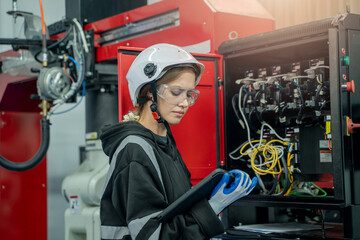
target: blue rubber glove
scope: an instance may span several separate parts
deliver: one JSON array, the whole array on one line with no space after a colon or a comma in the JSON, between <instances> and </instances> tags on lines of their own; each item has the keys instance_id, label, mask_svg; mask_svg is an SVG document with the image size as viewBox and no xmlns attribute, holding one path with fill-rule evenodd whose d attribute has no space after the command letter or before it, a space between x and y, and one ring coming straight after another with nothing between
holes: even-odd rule
<instances>
[{"instance_id":1,"label":"blue rubber glove","mask_svg":"<svg viewBox=\"0 0 360 240\"><path fill-rule=\"evenodd\" d=\"M248 174L242 171L238 170L231 170L229 172L235 175L235 179L231 185L226 188L230 178L230 175L227 173L225 173L220 181L214 189L210 198L209 203L216 214L218 214L225 208L231 204L235 201L249 194L255 187L257 183L258 179L255 177L251 180Z\"/></svg>"}]
</instances>

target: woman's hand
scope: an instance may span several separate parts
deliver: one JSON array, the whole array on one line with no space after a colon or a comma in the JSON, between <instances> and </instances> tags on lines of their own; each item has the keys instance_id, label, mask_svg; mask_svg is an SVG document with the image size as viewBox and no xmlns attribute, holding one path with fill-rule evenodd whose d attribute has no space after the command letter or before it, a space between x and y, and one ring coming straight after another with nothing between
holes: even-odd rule
<instances>
[{"instance_id":1,"label":"woman's hand","mask_svg":"<svg viewBox=\"0 0 360 240\"><path fill-rule=\"evenodd\" d=\"M240 170L231 170L229 172L235 175L235 180L228 186L229 181L230 177L229 173L225 173L220 181L214 189L210 198L209 203L213 209L216 214L218 214L225 208L231 204L235 201L249 194L253 190L257 183L257 178L255 177L251 180L248 174Z\"/></svg>"}]
</instances>

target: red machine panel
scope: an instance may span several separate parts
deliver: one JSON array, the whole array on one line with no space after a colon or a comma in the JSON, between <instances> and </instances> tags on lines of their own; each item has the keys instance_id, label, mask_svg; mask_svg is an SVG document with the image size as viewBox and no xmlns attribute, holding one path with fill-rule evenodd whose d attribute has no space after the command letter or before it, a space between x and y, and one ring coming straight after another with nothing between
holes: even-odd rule
<instances>
[{"instance_id":1,"label":"red machine panel","mask_svg":"<svg viewBox=\"0 0 360 240\"><path fill-rule=\"evenodd\" d=\"M98 62L116 58L117 50L118 46L145 47L161 42L166 42L181 46L191 46L191 52L204 53L217 53L218 46L224 41L233 38L241 37L267 31L273 30L275 26L273 19L260 4L255 1L250 1L247 5L245 1L192 0L191 0L163 0L163 1L142 7L111 17L86 25L85 30L93 29L95 34L96 58ZM170 15L164 18L165 13Z\"/></svg>"},{"instance_id":2,"label":"red machine panel","mask_svg":"<svg viewBox=\"0 0 360 240\"><path fill-rule=\"evenodd\" d=\"M12 172L0 167L0 231L1 239L10 239L15 240L28 239L36 236L36 239L47 239L47 214L46 161L42 161L39 165L32 169L22 172ZM41 135L40 132L40 121L41 117L39 113L7 112L2 111L0 114L0 155L15 162L22 162L29 159L34 156L39 147Z\"/></svg>"},{"instance_id":3,"label":"red machine panel","mask_svg":"<svg viewBox=\"0 0 360 240\"><path fill-rule=\"evenodd\" d=\"M218 77L222 75L222 71L219 67L222 60L221 56L213 54L203 55L195 55L194 56L205 65L205 71L197 87L200 92L200 96L196 104L189 109L186 115L180 124L171 126L175 138L179 149L187 166L192 174L192 182L195 183L201 180L217 167L217 165L224 161L223 150L222 117L219 113L218 109L220 92L223 90L218 87ZM120 47L118 57L118 66L119 106L119 119L129 111L133 109L131 100L128 91L126 76L131 64L141 49L137 48L132 48Z\"/></svg>"},{"instance_id":4,"label":"red machine panel","mask_svg":"<svg viewBox=\"0 0 360 240\"><path fill-rule=\"evenodd\" d=\"M37 106L42 101L36 100L31 100L30 97L31 94L37 94L36 81L36 76L11 76L6 73L0 73L0 110L3 111L29 112L39 112L41 109ZM0 61L8 57L18 57L18 52L10 51L0 53Z\"/></svg>"},{"instance_id":5,"label":"red machine panel","mask_svg":"<svg viewBox=\"0 0 360 240\"><path fill-rule=\"evenodd\" d=\"M13 240L28 239L34 236L38 239L47 239L47 201L46 158L39 165L32 169L22 172L11 172L0 166L0 238ZM36 84L36 78L27 76L11 76L2 72L0 75L0 155L7 159L16 162L23 162L30 159L35 155L39 148L41 139L40 115L39 100L31 100L29 95L37 93ZM0 58L18 55L14 51L0 53Z\"/></svg>"}]
</instances>

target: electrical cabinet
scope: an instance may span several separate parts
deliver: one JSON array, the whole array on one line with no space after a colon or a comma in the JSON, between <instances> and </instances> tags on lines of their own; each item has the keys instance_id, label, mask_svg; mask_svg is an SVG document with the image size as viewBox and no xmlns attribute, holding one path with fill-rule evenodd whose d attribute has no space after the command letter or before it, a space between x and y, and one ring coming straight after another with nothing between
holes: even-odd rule
<instances>
[{"instance_id":1,"label":"electrical cabinet","mask_svg":"<svg viewBox=\"0 0 360 240\"><path fill-rule=\"evenodd\" d=\"M358 147L360 132L356 129L360 120L360 94L358 90L360 70L358 66L360 53L360 15L345 14L339 16L224 42L219 48L219 52L224 57L224 94L225 156L227 169L239 168L260 179L258 187L250 196L239 201L238 205L253 205L261 207L283 207L329 211L336 210L340 213L344 237L354 238L360 236L359 226L360 202L359 148Z\"/></svg>"}]
</instances>

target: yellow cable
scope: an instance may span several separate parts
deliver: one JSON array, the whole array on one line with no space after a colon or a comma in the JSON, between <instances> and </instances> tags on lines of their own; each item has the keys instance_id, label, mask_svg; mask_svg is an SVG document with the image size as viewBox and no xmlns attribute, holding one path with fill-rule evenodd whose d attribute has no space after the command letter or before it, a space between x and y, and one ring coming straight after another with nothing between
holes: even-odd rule
<instances>
[{"instance_id":1,"label":"yellow cable","mask_svg":"<svg viewBox=\"0 0 360 240\"><path fill-rule=\"evenodd\" d=\"M271 174L274 178L276 174L280 174L282 170L281 162L280 162L279 158L279 154L277 148L271 144L275 143L279 143L283 145L284 146L288 146L290 142L285 142L281 140L275 139L270 141L265 144L246 152L244 152L245 148L251 143L258 143L261 141L259 140L254 140L245 144L244 145L240 150L240 154L245 156L250 154L251 166L254 171L255 172L260 175L264 175ZM267 167L267 169L262 169L258 167L255 165L255 161L256 157L260 152L262 152L262 156ZM274 167L278 166L279 171L274 171ZM262 140L262 144L266 142L266 140ZM290 161L289 158L290 154L288 154L288 161ZM293 180L291 175L291 182ZM288 168L290 168L287 166L283 166Z\"/></svg>"},{"instance_id":2,"label":"yellow cable","mask_svg":"<svg viewBox=\"0 0 360 240\"><path fill-rule=\"evenodd\" d=\"M244 145L240 150L240 154L243 155L248 155L252 152L251 151L247 153L244 153L243 151L246 146L250 144L250 142L248 142L245 144ZM251 141L251 143L256 143L260 142L260 140L255 140ZM263 142L266 142L266 140L261 141Z\"/></svg>"},{"instance_id":3,"label":"yellow cable","mask_svg":"<svg viewBox=\"0 0 360 240\"><path fill-rule=\"evenodd\" d=\"M279 162L278 157L277 149L275 147L267 145L263 145L252 151L251 161L251 165L254 171L261 175L272 174L279 174L281 171L281 165L279 165L278 162ZM255 159L257 155L260 151L263 151L263 155L264 157L265 163L268 162L272 161L271 165L267 167L269 168L265 170L258 168L259 167L255 166ZM272 153L272 156L269 158L266 157L266 151L268 151ZM279 166L279 171L277 172L276 172L273 170L278 163Z\"/></svg>"}]
</instances>

